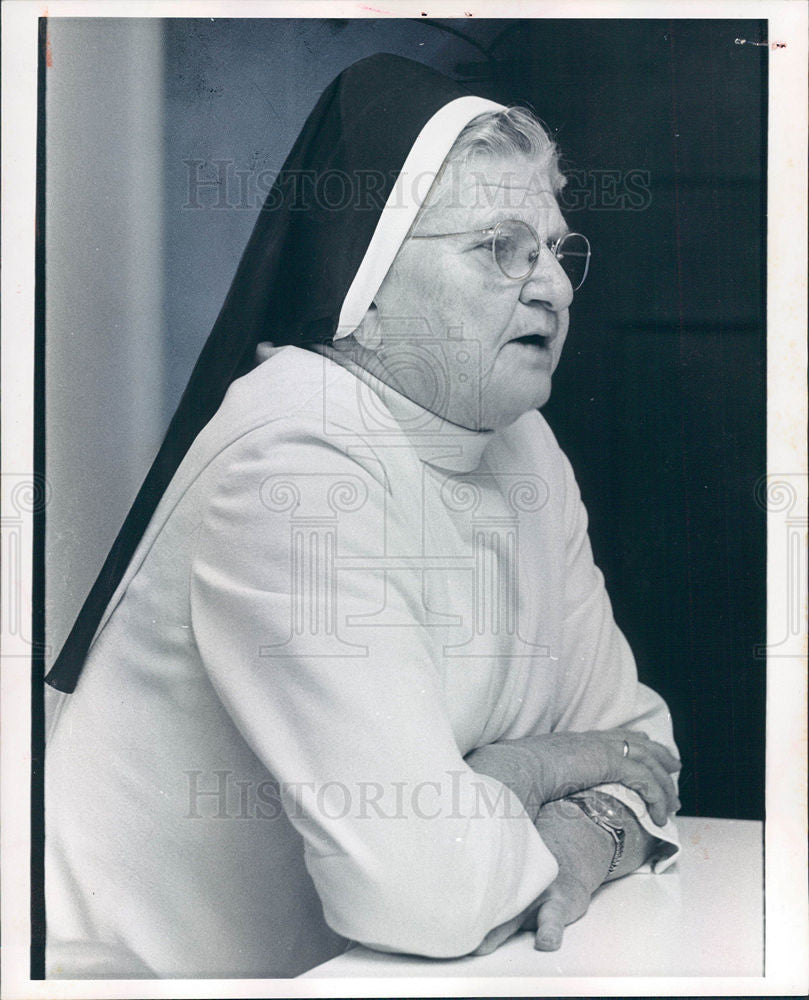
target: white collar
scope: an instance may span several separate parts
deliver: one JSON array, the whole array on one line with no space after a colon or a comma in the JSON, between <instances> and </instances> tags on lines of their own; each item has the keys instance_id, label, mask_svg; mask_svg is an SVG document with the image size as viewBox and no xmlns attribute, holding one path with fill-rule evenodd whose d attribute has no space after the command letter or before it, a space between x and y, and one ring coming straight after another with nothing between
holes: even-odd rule
<instances>
[{"instance_id":1,"label":"white collar","mask_svg":"<svg viewBox=\"0 0 809 1000\"><path fill-rule=\"evenodd\" d=\"M358 400L365 423L374 440L380 443L400 444L403 433L422 461L436 468L453 473L465 473L474 471L479 467L485 450L496 432L492 430L474 430L452 423L424 408L399 392L348 358L336 359L330 354L312 344L312 350L334 365L347 371L357 379ZM281 349L266 342L258 345L256 359L259 364Z\"/></svg>"},{"instance_id":2,"label":"white collar","mask_svg":"<svg viewBox=\"0 0 809 1000\"><path fill-rule=\"evenodd\" d=\"M380 398L398 425L397 430L404 432L420 459L428 464L444 471L465 473L474 471L479 467L485 450L494 435L492 430L474 430L455 424L424 408L388 385L366 370L351 361L344 366Z\"/></svg>"}]
</instances>

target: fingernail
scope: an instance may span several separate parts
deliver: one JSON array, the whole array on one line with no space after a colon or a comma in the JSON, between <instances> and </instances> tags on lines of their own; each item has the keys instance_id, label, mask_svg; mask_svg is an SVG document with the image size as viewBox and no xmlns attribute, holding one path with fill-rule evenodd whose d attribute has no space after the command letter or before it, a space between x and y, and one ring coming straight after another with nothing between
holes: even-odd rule
<instances>
[{"instance_id":1,"label":"fingernail","mask_svg":"<svg viewBox=\"0 0 809 1000\"><path fill-rule=\"evenodd\" d=\"M535 944L535 950L558 950L560 943L557 937L549 935L544 935L537 938Z\"/></svg>"},{"instance_id":2,"label":"fingernail","mask_svg":"<svg viewBox=\"0 0 809 1000\"><path fill-rule=\"evenodd\" d=\"M675 803L675 807L674 811L677 812L681 809L681 801L677 798Z\"/></svg>"}]
</instances>

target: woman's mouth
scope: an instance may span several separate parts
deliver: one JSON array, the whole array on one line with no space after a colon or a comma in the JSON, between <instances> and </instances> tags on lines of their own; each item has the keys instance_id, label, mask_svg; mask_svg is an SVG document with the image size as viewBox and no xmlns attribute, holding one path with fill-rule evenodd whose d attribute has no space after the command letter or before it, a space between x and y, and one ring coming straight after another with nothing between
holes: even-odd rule
<instances>
[{"instance_id":1,"label":"woman's mouth","mask_svg":"<svg viewBox=\"0 0 809 1000\"><path fill-rule=\"evenodd\" d=\"M540 333L532 333L514 339L511 343L516 343L527 349L544 356L551 354L551 345L554 338Z\"/></svg>"},{"instance_id":2,"label":"woman's mouth","mask_svg":"<svg viewBox=\"0 0 809 1000\"><path fill-rule=\"evenodd\" d=\"M551 345L553 338L539 333L531 333L514 339L508 343L519 345L523 352L523 363L538 364L542 367L549 367L552 363Z\"/></svg>"},{"instance_id":3,"label":"woman's mouth","mask_svg":"<svg viewBox=\"0 0 809 1000\"><path fill-rule=\"evenodd\" d=\"M549 338L540 334L536 333L522 336L522 337L515 338L515 342L544 348L549 346Z\"/></svg>"}]
</instances>

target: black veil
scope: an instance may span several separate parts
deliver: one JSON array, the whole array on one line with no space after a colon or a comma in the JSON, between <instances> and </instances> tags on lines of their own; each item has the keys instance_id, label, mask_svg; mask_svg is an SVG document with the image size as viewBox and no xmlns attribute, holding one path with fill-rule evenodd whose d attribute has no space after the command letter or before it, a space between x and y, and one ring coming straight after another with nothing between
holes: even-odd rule
<instances>
[{"instance_id":1,"label":"black veil","mask_svg":"<svg viewBox=\"0 0 809 1000\"><path fill-rule=\"evenodd\" d=\"M163 494L193 442L220 405L230 384L252 367L256 345L266 339L278 344L303 344L331 339L339 325L343 305L365 256L388 199L395 193L397 179L420 132L441 107L470 94L463 86L424 65L401 57L381 53L362 60L345 69L324 91L305 124L264 203L220 313L205 344L156 457L46 681L59 691L72 693L106 606L114 593ZM457 134L458 128L446 140L447 149Z\"/></svg>"}]
</instances>

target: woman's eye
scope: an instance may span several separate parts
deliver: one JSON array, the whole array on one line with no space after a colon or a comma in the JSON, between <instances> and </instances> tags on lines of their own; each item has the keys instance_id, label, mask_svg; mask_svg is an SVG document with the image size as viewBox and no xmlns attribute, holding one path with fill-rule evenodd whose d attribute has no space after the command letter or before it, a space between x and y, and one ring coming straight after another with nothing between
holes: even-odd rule
<instances>
[{"instance_id":1,"label":"woman's eye","mask_svg":"<svg viewBox=\"0 0 809 1000\"><path fill-rule=\"evenodd\" d=\"M469 248L479 256L488 255L492 255L493 241L489 239L474 244Z\"/></svg>"}]
</instances>

